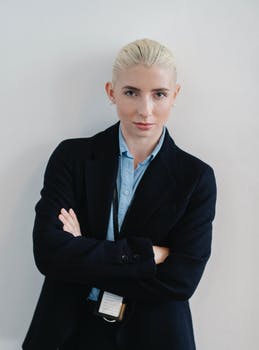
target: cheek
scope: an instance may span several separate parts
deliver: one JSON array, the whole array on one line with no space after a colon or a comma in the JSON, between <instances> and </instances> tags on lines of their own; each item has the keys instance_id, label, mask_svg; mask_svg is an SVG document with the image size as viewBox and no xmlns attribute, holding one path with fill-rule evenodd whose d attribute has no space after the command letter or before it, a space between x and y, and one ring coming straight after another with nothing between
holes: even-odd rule
<instances>
[{"instance_id":1,"label":"cheek","mask_svg":"<svg viewBox=\"0 0 259 350\"><path fill-rule=\"evenodd\" d=\"M156 114L160 116L161 119L167 119L169 117L171 110L171 104L169 103L165 103L167 104L161 104L156 106Z\"/></svg>"},{"instance_id":2,"label":"cheek","mask_svg":"<svg viewBox=\"0 0 259 350\"><path fill-rule=\"evenodd\" d=\"M123 103L117 104L117 111L118 115L122 117L129 116L133 114L134 114L134 110L135 110L133 105L131 105L133 104L126 101Z\"/></svg>"}]
</instances>

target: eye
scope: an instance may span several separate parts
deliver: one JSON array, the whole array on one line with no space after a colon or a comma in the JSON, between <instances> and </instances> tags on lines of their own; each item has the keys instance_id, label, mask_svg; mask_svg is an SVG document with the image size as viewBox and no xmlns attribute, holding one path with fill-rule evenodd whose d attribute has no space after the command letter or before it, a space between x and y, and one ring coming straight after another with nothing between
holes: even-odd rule
<instances>
[{"instance_id":1,"label":"eye","mask_svg":"<svg viewBox=\"0 0 259 350\"><path fill-rule=\"evenodd\" d=\"M167 97L167 93L163 91L159 91L155 93L155 97L159 99L163 99L163 98Z\"/></svg>"},{"instance_id":2,"label":"eye","mask_svg":"<svg viewBox=\"0 0 259 350\"><path fill-rule=\"evenodd\" d=\"M125 95L130 97L137 96L136 91L132 90L126 90L124 93Z\"/></svg>"}]
</instances>

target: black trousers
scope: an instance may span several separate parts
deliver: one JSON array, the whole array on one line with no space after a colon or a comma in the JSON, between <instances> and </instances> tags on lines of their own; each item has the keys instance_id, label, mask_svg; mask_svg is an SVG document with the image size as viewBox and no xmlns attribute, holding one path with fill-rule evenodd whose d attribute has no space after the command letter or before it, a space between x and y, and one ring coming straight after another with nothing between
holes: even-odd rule
<instances>
[{"instance_id":1,"label":"black trousers","mask_svg":"<svg viewBox=\"0 0 259 350\"><path fill-rule=\"evenodd\" d=\"M93 308L97 306L93 302L85 301L82 307L82 311L80 316L80 320L77 328L73 334L66 341L59 349L60 350L123 350L119 347L118 338L118 334L119 330L123 325L130 313L130 307L126 308L126 309L123 321L119 322L108 322L101 317L93 314Z\"/></svg>"}]
</instances>

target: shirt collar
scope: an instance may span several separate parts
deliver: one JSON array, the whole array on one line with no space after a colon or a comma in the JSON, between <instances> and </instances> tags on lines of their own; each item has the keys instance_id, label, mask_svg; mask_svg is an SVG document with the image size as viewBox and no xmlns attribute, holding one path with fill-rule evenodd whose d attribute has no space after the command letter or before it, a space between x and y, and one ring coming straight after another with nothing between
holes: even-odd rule
<instances>
[{"instance_id":1,"label":"shirt collar","mask_svg":"<svg viewBox=\"0 0 259 350\"><path fill-rule=\"evenodd\" d=\"M119 142L120 156L124 155L126 157L134 159L132 155L129 150L121 130L121 122L119 125ZM160 149L164 140L166 128L163 125L163 130L158 142L156 146L151 153L143 162L142 162L138 164L145 164L145 163L150 161L156 156Z\"/></svg>"}]
</instances>

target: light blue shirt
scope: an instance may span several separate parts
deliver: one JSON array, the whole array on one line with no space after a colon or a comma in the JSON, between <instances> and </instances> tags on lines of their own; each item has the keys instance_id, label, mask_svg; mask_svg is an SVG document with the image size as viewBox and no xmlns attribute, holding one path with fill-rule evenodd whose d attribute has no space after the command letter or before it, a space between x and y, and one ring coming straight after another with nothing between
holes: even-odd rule
<instances>
[{"instance_id":1,"label":"light blue shirt","mask_svg":"<svg viewBox=\"0 0 259 350\"><path fill-rule=\"evenodd\" d=\"M166 128L164 127L158 143L154 149L148 157L143 161L139 163L135 170L134 167L134 158L131 154L122 133L121 129L121 125L119 125L119 151L120 149L118 171L116 180L118 193L118 219L119 231L129 205L133 197L135 191L145 171L150 163L158 153L161 147L164 140L165 132ZM113 214L113 205L111 205L110 215L107 232L107 240L114 241ZM94 287L93 287L88 295L88 299L97 300L100 290Z\"/></svg>"}]
</instances>

